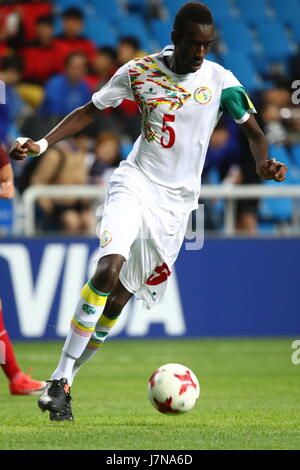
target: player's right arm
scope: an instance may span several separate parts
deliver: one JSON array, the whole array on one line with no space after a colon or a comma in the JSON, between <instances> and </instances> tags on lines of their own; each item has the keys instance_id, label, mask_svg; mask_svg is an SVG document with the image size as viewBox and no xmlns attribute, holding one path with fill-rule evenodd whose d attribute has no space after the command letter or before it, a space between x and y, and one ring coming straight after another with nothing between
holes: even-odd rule
<instances>
[{"instance_id":1,"label":"player's right arm","mask_svg":"<svg viewBox=\"0 0 300 470\"><path fill-rule=\"evenodd\" d=\"M89 125L102 110L108 107L116 107L126 98L132 100L134 99L131 88L127 64L121 67L104 87L93 95L92 101L81 107L76 109L68 115L43 138L36 142L28 138L18 138L15 142L10 152L10 157L15 160L22 160L29 156L38 156L46 151L48 147L58 142L75 134Z\"/></svg>"},{"instance_id":2,"label":"player's right arm","mask_svg":"<svg viewBox=\"0 0 300 470\"><path fill-rule=\"evenodd\" d=\"M76 109L69 114L40 141L36 142L30 139L28 139L23 143L18 140L16 140L10 152L10 157L15 160L22 160L29 156L39 155L41 152L41 142L45 139L44 145L46 145L45 151L47 147L75 134L89 125L100 111L91 101L85 105Z\"/></svg>"}]
</instances>

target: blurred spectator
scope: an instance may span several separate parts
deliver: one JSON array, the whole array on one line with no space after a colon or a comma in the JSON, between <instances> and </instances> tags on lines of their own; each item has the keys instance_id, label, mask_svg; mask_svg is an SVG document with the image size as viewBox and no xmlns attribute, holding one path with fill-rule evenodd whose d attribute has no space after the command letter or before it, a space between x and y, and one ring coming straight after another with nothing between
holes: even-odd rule
<instances>
[{"instance_id":1,"label":"blurred spectator","mask_svg":"<svg viewBox=\"0 0 300 470\"><path fill-rule=\"evenodd\" d=\"M22 117L22 113L24 112L25 104L17 92L16 86L21 79L23 67L23 63L20 57L14 55L3 58L0 65L0 80L5 83L5 100L1 99L1 101L6 101L0 105L0 143L6 143L13 140L20 133L16 128L17 123Z\"/></svg>"},{"instance_id":2,"label":"blurred spectator","mask_svg":"<svg viewBox=\"0 0 300 470\"><path fill-rule=\"evenodd\" d=\"M259 184L260 180L256 173L255 163L248 147L247 141L234 124L228 122L223 118L218 124L212 136L206 159L203 177L203 183L210 182L209 177L211 170L217 171L218 177L222 184ZM258 200L239 200L237 203L237 229L249 233L255 233L257 226ZM205 202L206 218L206 228L211 230L218 228L219 221L213 212L214 208L212 202Z\"/></svg>"},{"instance_id":3,"label":"blurred spectator","mask_svg":"<svg viewBox=\"0 0 300 470\"><path fill-rule=\"evenodd\" d=\"M276 88L276 89L265 91L263 95L262 117L264 121L264 131L270 144L289 145L300 143L300 137L299 133L300 127L300 117L299 106L293 105L291 95L291 91L283 88Z\"/></svg>"},{"instance_id":4,"label":"blurred spectator","mask_svg":"<svg viewBox=\"0 0 300 470\"><path fill-rule=\"evenodd\" d=\"M16 48L22 46L23 41L33 41L35 38L35 25L38 18L42 16L49 15L52 13L52 6L51 2L40 0L29 0L25 1L8 1L0 6L0 18L4 19L10 31L10 46Z\"/></svg>"},{"instance_id":5,"label":"blurred spectator","mask_svg":"<svg viewBox=\"0 0 300 470\"><path fill-rule=\"evenodd\" d=\"M142 56L143 54L140 49L140 45L139 41L136 37L132 36L125 36L120 38L117 50L117 61L119 66L121 66L133 59Z\"/></svg>"},{"instance_id":6,"label":"blurred spectator","mask_svg":"<svg viewBox=\"0 0 300 470\"><path fill-rule=\"evenodd\" d=\"M84 79L87 71L87 63L86 56L80 52L73 52L67 58L65 64L65 73L54 76L48 81L45 87L45 95L44 102L41 108L41 114L50 117L54 117L60 119L78 107L82 106L91 99L91 93L87 84Z\"/></svg>"},{"instance_id":7,"label":"blurred spectator","mask_svg":"<svg viewBox=\"0 0 300 470\"><path fill-rule=\"evenodd\" d=\"M88 184L88 167L86 161L89 139L86 134L82 132L67 140L61 142L47 151L35 168L31 176L31 184L76 185ZM48 199L44 198L39 200L38 204L40 211L40 221L42 221L42 227L46 230L61 230L66 234L70 235L87 234L90 232L92 223L92 214L89 200L77 199L75 194L73 199L68 198Z\"/></svg>"},{"instance_id":8,"label":"blurred spectator","mask_svg":"<svg viewBox=\"0 0 300 470\"><path fill-rule=\"evenodd\" d=\"M104 131L99 134L96 139L95 148L95 159L90 169L90 182L93 184L107 184L110 178L112 173L116 167L118 167L121 160L120 147L120 141L119 137L115 134L108 131Z\"/></svg>"},{"instance_id":9,"label":"blurred spectator","mask_svg":"<svg viewBox=\"0 0 300 470\"><path fill-rule=\"evenodd\" d=\"M12 53L12 48L17 48L21 45L24 40L24 29L21 22L21 16L19 12L14 10L14 5L0 5L0 57Z\"/></svg>"},{"instance_id":10,"label":"blurred spectator","mask_svg":"<svg viewBox=\"0 0 300 470\"><path fill-rule=\"evenodd\" d=\"M36 29L35 40L29 43L24 47L22 48L21 52L24 62L23 80L28 82L42 84L58 71L56 61L57 48L55 47L54 34L54 20L52 16L41 16L36 23Z\"/></svg>"},{"instance_id":11,"label":"blurred spectator","mask_svg":"<svg viewBox=\"0 0 300 470\"><path fill-rule=\"evenodd\" d=\"M277 144L286 144L288 141L288 134L286 129L282 122L280 111L278 107L272 104L267 104L262 111L262 117L264 121L264 131L268 141L270 145Z\"/></svg>"},{"instance_id":12,"label":"blurred spectator","mask_svg":"<svg viewBox=\"0 0 300 470\"><path fill-rule=\"evenodd\" d=\"M89 62L92 63L96 53L96 49L93 42L82 35L82 32L84 28L84 16L81 10L75 7L71 7L63 12L63 31L61 35L56 38L56 45L58 53L57 62L58 70L63 72L65 60L72 52L81 52L85 54Z\"/></svg>"},{"instance_id":13,"label":"blurred spectator","mask_svg":"<svg viewBox=\"0 0 300 470\"><path fill-rule=\"evenodd\" d=\"M106 84L116 71L117 69L116 63L117 55L115 49L108 46L104 47L98 48L92 64L92 74L87 77L86 80L90 87L93 92L96 91Z\"/></svg>"}]
</instances>

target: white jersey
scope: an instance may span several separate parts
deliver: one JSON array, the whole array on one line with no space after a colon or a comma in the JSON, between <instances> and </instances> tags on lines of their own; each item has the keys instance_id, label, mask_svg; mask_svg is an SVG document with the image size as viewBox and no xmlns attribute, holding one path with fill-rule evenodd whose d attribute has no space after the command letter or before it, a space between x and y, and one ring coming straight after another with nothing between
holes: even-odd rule
<instances>
[{"instance_id":1,"label":"white jersey","mask_svg":"<svg viewBox=\"0 0 300 470\"><path fill-rule=\"evenodd\" d=\"M201 175L211 135L223 110L228 111L238 124L246 122L254 108L241 84L230 71L213 62L205 60L197 72L184 75L178 75L172 72L166 64L165 57L173 53L173 46L167 46L162 52L142 58L137 58L122 66L104 87L93 95L92 99L95 106L100 109L118 106L124 98L137 101L142 114L142 131L126 161L141 171L154 183L159 185L169 204L184 204L187 210L196 208L200 191Z\"/></svg>"}]
</instances>

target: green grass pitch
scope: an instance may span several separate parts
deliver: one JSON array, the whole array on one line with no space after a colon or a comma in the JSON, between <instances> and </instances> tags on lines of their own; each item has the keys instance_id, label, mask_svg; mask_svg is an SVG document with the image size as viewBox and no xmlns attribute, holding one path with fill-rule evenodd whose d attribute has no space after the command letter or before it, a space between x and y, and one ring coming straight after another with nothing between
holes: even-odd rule
<instances>
[{"instance_id":1,"label":"green grass pitch","mask_svg":"<svg viewBox=\"0 0 300 470\"><path fill-rule=\"evenodd\" d=\"M38 408L35 397L9 396L5 376L0 375L0 449L66 449L143 450L242 449L300 449L300 366L291 364L291 339L251 339L179 340L146 340L126 341L114 340L107 343L97 357L83 368L74 383L72 392L75 422L55 423L49 421L48 413L43 414ZM191 368L198 377L201 388L201 396L194 409L185 415L167 416L158 413L148 402L146 388L148 378L157 367L167 362L179 362ZM22 368L33 367L33 378L47 378L56 365L62 343L20 343L15 345L16 354Z\"/></svg>"}]
</instances>

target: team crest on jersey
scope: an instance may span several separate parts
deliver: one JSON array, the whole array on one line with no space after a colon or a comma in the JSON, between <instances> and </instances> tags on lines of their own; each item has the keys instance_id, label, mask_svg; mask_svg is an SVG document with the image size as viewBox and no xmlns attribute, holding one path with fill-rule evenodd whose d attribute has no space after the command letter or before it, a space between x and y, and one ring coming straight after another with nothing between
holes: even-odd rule
<instances>
[{"instance_id":1,"label":"team crest on jersey","mask_svg":"<svg viewBox=\"0 0 300 470\"><path fill-rule=\"evenodd\" d=\"M101 248L103 248L108 245L111 241L112 239L112 235L110 231L109 230L105 230L102 235L100 240L100 244Z\"/></svg>"},{"instance_id":2,"label":"team crest on jersey","mask_svg":"<svg viewBox=\"0 0 300 470\"><path fill-rule=\"evenodd\" d=\"M197 103L204 105L210 103L212 99L212 94L211 90L207 87L203 86L196 89L194 93L194 98Z\"/></svg>"}]
</instances>

